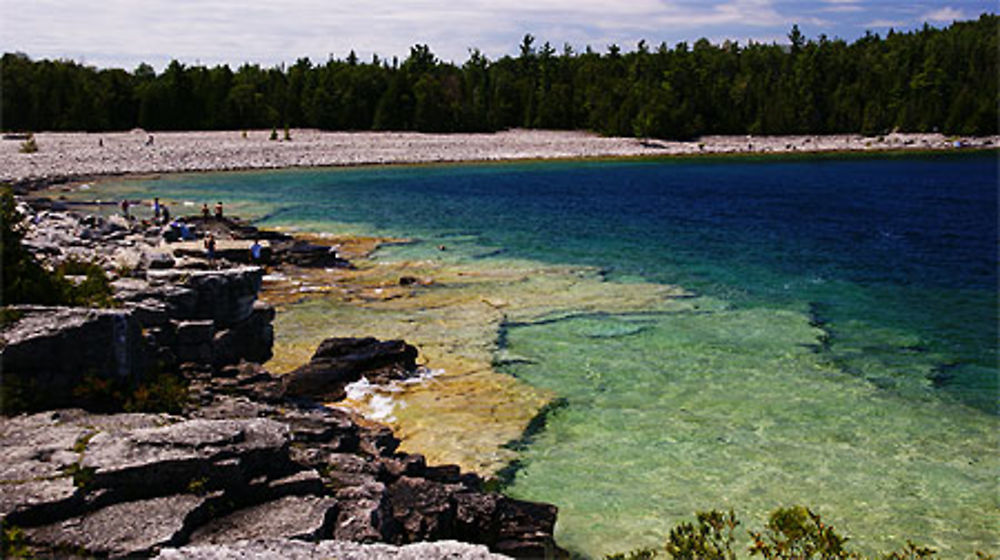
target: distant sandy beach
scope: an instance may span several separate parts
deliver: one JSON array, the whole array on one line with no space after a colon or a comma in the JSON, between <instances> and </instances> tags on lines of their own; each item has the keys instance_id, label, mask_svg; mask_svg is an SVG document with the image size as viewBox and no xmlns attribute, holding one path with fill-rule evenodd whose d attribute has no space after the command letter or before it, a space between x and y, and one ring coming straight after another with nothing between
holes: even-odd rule
<instances>
[{"instance_id":1,"label":"distant sandy beach","mask_svg":"<svg viewBox=\"0 0 1000 560\"><path fill-rule=\"evenodd\" d=\"M1000 146L1000 137L955 138L937 134L890 134L878 137L855 135L793 136L710 136L687 142L608 137L576 131L514 130L495 133L459 134L427 134L408 132L326 132L293 128L290 141L270 141L271 130L233 131L169 132L39 133L35 135L39 151L31 154L20 153L21 139L0 140L0 182L109 175L355 165L488 161L707 154L903 150L956 150L956 141L971 149Z\"/></svg>"}]
</instances>

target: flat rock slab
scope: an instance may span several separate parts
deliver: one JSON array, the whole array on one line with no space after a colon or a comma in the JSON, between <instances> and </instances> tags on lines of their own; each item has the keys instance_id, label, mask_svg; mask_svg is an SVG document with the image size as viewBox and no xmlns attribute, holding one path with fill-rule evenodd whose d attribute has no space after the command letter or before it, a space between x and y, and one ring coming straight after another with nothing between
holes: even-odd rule
<instances>
[{"instance_id":1,"label":"flat rock slab","mask_svg":"<svg viewBox=\"0 0 1000 560\"><path fill-rule=\"evenodd\" d=\"M161 427L139 429L122 433L99 433L89 443L80 466L93 470L93 487L147 493L150 489L162 492L166 489L182 490L194 481L227 483L265 473L277 466L287 457L288 429L285 424L268 419L213 420L195 419Z\"/></svg>"},{"instance_id":2,"label":"flat rock slab","mask_svg":"<svg viewBox=\"0 0 1000 560\"><path fill-rule=\"evenodd\" d=\"M290 540L253 540L227 545L187 546L177 549L163 549L156 558L160 560L243 560L250 558L261 560L328 560L332 558L343 560L505 560L510 557L492 553L484 546L448 541L417 543L398 547L384 544L364 544L342 541L324 541L317 544Z\"/></svg>"},{"instance_id":3,"label":"flat rock slab","mask_svg":"<svg viewBox=\"0 0 1000 560\"><path fill-rule=\"evenodd\" d=\"M236 542L242 540L270 538L292 538L310 540L328 538L337 513L337 501L331 497L305 496L288 496L277 500L239 510L229 515L212 521L197 530L191 537L190 544L218 544Z\"/></svg>"},{"instance_id":4,"label":"flat rock slab","mask_svg":"<svg viewBox=\"0 0 1000 560\"><path fill-rule=\"evenodd\" d=\"M90 554L107 555L113 557L145 555L162 546L176 545L183 541L185 530L189 518L207 499L194 495L175 495L136 502L128 502L112 505L83 516L44 526L25 530L28 538L35 542L45 542L52 546L86 550Z\"/></svg>"},{"instance_id":5,"label":"flat rock slab","mask_svg":"<svg viewBox=\"0 0 1000 560\"><path fill-rule=\"evenodd\" d=\"M93 415L76 408L1 419L0 428L0 484L4 490L0 494L0 517L10 519L13 523L45 522L59 516L60 512L73 511L75 500L82 493L75 484L72 474L85 451L90 439L100 432L114 433L150 427L171 421L172 417L165 415L137 414Z\"/></svg>"}]
</instances>

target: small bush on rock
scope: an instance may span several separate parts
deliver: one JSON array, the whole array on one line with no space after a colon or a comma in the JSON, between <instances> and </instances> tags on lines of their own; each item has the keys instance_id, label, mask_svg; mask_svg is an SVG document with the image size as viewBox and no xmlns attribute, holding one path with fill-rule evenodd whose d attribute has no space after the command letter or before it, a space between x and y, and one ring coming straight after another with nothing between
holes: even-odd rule
<instances>
[{"instance_id":1,"label":"small bush on rock","mask_svg":"<svg viewBox=\"0 0 1000 560\"><path fill-rule=\"evenodd\" d=\"M113 291L104 269L95 263L70 260L56 268L56 274L63 278L70 276L83 276L83 280L78 283L64 282L63 287L64 291L63 300L67 305L94 307L113 307L117 305L112 297Z\"/></svg>"},{"instance_id":2,"label":"small bush on rock","mask_svg":"<svg viewBox=\"0 0 1000 560\"><path fill-rule=\"evenodd\" d=\"M40 265L23 245L24 231L23 217L17 210L13 194L10 188L1 188L0 193L0 256L2 275L2 296L0 300L5 305L24 303L47 304L59 304L64 290L63 281Z\"/></svg>"},{"instance_id":3,"label":"small bush on rock","mask_svg":"<svg viewBox=\"0 0 1000 560\"><path fill-rule=\"evenodd\" d=\"M27 540L23 530L15 526L10 526L5 523L0 523L0 558L32 558L31 552L27 544Z\"/></svg>"},{"instance_id":4,"label":"small bush on rock","mask_svg":"<svg viewBox=\"0 0 1000 560\"><path fill-rule=\"evenodd\" d=\"M2 294L0 300L4 305L27 304L115 307L109 279L102 268L98 264L82 261L66 261L53 272L43 267L23 245L25 224L22 216L17 210L12 190L3 187L0 191L0 255L2 274ZM68 281L65 276L84 276L83 280L76 284Z\"/></svg>"},{"instance_id":5,"label":"small bush on rock","mask_svg":"<svg viewBox=\"0 0 1000 560\"><path fill-rule=\"evenodd\" d=\"M27 154L34 153L38 152L39 148L33 134L29 134L28 138L20 145L19 152Z\"/></svg>"},{"instance_id":6,"label":"small bush on rock","mask_svg":"<svg viewBox=\"0 0 1000 560\"><path fill-rule=\"evenodd\" d=\"M834 528L824 523L819 515L802 506L776 509L770 516L763 532L750 531L751 544L748 550L750 557L760 556L768 560L862 560L867 558L845 547L849 538L839 535ZM668 558L676 560L734 560L738 557L733 549L735 528L740 524L733 512L723 513L714 510L707 513L697 513L697 523L681 523L672 529L662 549L647 548L605 556L605 560L649 560L659 557L661 552ZM908 542L906 547L874 557L883 560L929 560L935 558L936 550ZM977 552L978 560L993 560L992 556Z\"/></svg>"},{"instance_id":7,"label":"small bush on rock","mask_svg":"<svg viewBox=\"0 0 1000 560\"><path fill-rule=\"evenodd\" d=\"M123 409L128 412L157 412L180 413L186 405L188 397L188 388L185 382L176 375L162 373L135 388L124 404Z\"/></svg>"},{"instance_id":8,"label":"small bush on rock","mask_svg":"<svg viewBox=\"0 0 1000 560\"><path fill-rule=\"evenodd\" d=\"M137 385L131 385L126 382L95 375L88 375L74 390L74 395L79 401L79 406L91 411L102 412L156 412L181 413L188 401L188 386L178 374L161 373Z\"/></svg>"}]
</instances>

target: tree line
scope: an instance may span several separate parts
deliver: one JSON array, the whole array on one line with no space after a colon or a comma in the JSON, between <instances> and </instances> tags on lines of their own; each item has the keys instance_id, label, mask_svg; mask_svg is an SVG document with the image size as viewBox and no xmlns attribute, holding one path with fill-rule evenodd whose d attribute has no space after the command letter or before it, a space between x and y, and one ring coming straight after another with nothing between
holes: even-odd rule
<instances>
[{"instance_id":1,"label":"tree line","mask_svg":"<svg viewBox=\"0 0 1000 560\"><path fill-rule=\"evenodd\" d=\"M526 34L516 55L490 60L475 48L461 66L439 60L426 45L414 45L405 60L378 58L363 62L354 54L317 65L305 57L288 66L192 66L173 61L160 74L144 63L131 72L120 69L99 69L64 60L33 60L19 52L2 57L2 127L6 130L185 130L305 127L329 130L413 130L429 132L490 131L514 128L584 129L610 135L685 139L707 134L885 133L892 130L960 134L996 134L998 130L998 15L984 13L978 20L957 22L941 30L928 26L908 32L869 33L852 43L825 36L808 40L795 25L788 36L790 44L684 42L653 47L642 41L629 53L614 45L599 53L588 47L581 53L566 44L561 51Z\"/></svg>"}]
</instances>

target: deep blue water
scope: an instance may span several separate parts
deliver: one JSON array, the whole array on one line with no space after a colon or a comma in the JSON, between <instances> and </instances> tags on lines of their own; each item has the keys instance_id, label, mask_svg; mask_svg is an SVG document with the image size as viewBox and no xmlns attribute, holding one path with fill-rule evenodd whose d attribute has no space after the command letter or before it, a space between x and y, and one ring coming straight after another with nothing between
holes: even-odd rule
<instances>
[{"instance_id":1,"label":"deep blue water","mask_svg":"<svg viewBox=\"0 0 1000 560\"><path fill-rule=\"evenodd\" d=\"M742 306L781 304L804 307L830 335L824 352L843 368L891 389L908 376L931 377L935 387L982 410L997 412L997 161L994 154L981 155L789 160L680 160L633 162L582 162L328 170L200 179L213 182L211 198L224 196L228 180L244 195L275 204L280 208L266 223L340 221L446 244L450 236L474 236L482 246L496 247L510 255L560 263L579 263L600 266L612 278L633 277L677 285ZM913 333L914 341L882 340L870 333L888 329Z\"/></svg>"}]
</instances>

